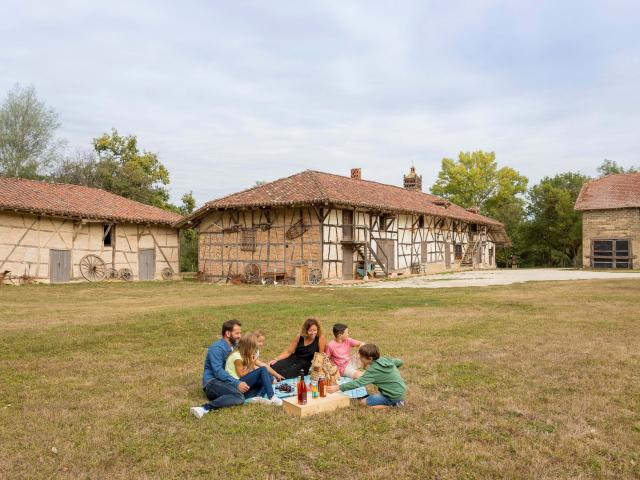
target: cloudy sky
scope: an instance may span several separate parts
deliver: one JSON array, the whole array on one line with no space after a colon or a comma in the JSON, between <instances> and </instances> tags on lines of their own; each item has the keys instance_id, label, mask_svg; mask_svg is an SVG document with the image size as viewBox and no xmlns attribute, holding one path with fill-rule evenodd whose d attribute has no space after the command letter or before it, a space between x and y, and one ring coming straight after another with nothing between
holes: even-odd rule
<instances>
[{"instance_id":1,"label":"cloudy sky","mask_svg":"<svg viewBox=\"0 0 640 480\"><path fill-rule=\"evenodd\" d=\"M472 1L468 2L390 1L241 1L121 2L0 0L0 97L16 83L35 86L40 98L60 113L60 137L67 139L70 149L88 149L92 138L115 127L122 133L136 134L145 148L157 152L170 171L173 199L192 189L199 203L251 186L257 180L271 180L309 168L348 175L350 167L361 167L365 178L399 185L403 174L413 163L428 186L434 181L442 158L477 149L495 151L500 164L512 166L535 182L543 176L574 169L590 175L605 157L627 166L640 164L640 4L636 1Z\"/></svg>"}]
</instances>

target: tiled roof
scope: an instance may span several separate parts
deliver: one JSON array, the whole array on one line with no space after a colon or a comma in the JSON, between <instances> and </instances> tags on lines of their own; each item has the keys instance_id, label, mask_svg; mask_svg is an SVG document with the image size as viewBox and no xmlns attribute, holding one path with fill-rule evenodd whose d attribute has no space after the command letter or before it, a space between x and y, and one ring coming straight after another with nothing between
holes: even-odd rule
<instances>
[{"instance_id":1,"label":"tiled roof","mask_svg":"<svg viewBox=\"0 0 640 480\"><path fill-rule=\"evenodd\" d=\"M68 184L61 184L6 177L0 177L0 210L14 210L45 215L139 223L151 223L172 225L184 217L162 209L137 202L100 189Z\"/></svg>"},{"instance_id":2,"label":"tiled roof","mask_svg":"<svg viewBox=\"0 0 640 480\"><path fill-rule=\"evenodd\" d=\"M630 173L626 174L620 174L610 175L584 184L576 201L575 210L592 210L609 209L632 208L640 208L640 173Z\"/></svg>"},{"instance_id":3,"label":"tiled roof","mask_svg":"<svg viewBox=\"0 0 640 480\"><path fill-rule=\"evenodd\" d=\"M440 197L391 185L315 171L309 170L303 172L208 202L202 207L181 222L181 225L201 217L209 211L222 209L306 205L344 205L384 211L389 211L424 214L461 220L491 226L497 230L504 231L504 227L500 222L485 216L470 212L459 206L445 201Z\"/></svg>"}]
</instances>

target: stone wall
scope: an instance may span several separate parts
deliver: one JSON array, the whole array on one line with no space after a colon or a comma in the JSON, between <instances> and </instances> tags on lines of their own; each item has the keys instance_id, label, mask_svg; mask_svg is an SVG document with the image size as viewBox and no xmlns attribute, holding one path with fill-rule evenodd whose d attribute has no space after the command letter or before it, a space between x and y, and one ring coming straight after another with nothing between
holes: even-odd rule
<instances>
[{"instance_id":1,"label":"stone wall","mask_svg":"<svg viewBox=\"0 0 640 480\"><path fill-rule=\"evenodd\" d=\"M583 213L583 267L591 267L591 248L592 240L597 239L623 239L627 238L631 240L631 254L633 257L633 268L640 268L640 262L637 256L640 252L640 209L620 209L585 211Z\"/></svg>"}]
</instances>

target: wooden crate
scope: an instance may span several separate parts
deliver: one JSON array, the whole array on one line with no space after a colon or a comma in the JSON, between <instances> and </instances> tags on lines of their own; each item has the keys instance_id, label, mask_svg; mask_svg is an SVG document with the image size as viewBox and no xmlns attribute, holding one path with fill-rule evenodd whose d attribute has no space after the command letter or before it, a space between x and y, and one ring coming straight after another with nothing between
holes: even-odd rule
<instances>
[{"instance_id":1,"label":"wooden crate","mask_svg":"<svg viewBox=\"0 0 640 480\"><path fill-rule=\"evenodd\" d=\"M312 398L309 393L306 405L298 405L297 400L297 395L283 399L283 406L285 411L292 416L300 417L304 417L326 412L330 412L340 408L350 407L350 398L339 391L333 394L329 394L325 397Z\"/></svg>"}]
</instances>

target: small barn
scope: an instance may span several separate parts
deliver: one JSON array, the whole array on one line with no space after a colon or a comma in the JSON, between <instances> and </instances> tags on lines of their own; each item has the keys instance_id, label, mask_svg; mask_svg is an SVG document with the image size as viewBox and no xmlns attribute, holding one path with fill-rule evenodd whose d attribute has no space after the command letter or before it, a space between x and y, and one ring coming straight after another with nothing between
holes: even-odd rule
<instances>
[{"instance_id":1,"label":"small barn","mask_svg":"<svg viewBox=\"0 0 640 480\"><path fill-rule=\"evenodd\" d=\"M635 251L640 253L640 173L628 173L611 175L588 182L582 188L575 205L575 209L582 212L582 238L583 266L593 268L629 269L640 268Z\"/></svg>"},{"instance_id":2,"label":"small barn","mask_svg":"<svg viewBox=\"0 0 640 480\"><path fill-rule=\"evenodd\" d=\"M5 282L18 278L47 282L65 282L77 280L97 280L108 279L141 280L168 279L179 272L179 230L173 225L183 218L177 214L131 200L99 189L67 184L58 184L14 178L0 177L0 270Z\"/></svg>"},{"instance_id":3,"label":"small barn","mask_svg":"<svg viewBox=\"0 0 640 480\"><path fill-rule=\"evenodd\" d=\"M441 198L422 192L422 179L413 168L403 179L404 187L363 180L360 169L352 169L350 177L309 170L209 202L179 223L183 228L197 228L199 239L199 267L203 276L212 279L241 275L253 280L290 279L305 270L310 283L332 282L415 273L428 273L467 268L471 269L495 268L496 247L510 243L502 223L481 215L474 209L465 209Z\"/></svg>"}]
</instances>

